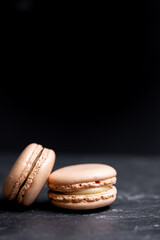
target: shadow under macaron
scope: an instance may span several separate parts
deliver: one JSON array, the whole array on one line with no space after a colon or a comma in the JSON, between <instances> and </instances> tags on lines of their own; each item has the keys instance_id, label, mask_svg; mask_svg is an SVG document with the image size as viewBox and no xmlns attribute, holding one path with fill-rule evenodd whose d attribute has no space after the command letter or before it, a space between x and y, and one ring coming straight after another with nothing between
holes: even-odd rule
<instances>
[{"instance_id":1,"label":"shadow under macaron","mask_svg":"<svg viewBox=\"0 0 160 240\"><path fill-rule=\"evenodd\" d=\"M29 206L25 206L21 204L18 204L16 200L13 200L11 201L2 197L1 199L0 197L0 213L9 212L23 212L27 211L44 212L56 213L71 214L89 214L98 213L102 212L107 211L112 207L110 206L106 206L101 208L86 210L74 210L62 208L60 208L50 203L51 202L47 200L45 201L36 201L32 204Z\"/></svg>"},{"instance_id":2,"label":"shadow under macaron","mask_svg":"<svg viewBox=\"0 0 160 240\"><path fill-rule=\"evenodd\" d=\"M102 212L107 211L111 208L111 206L107 206L95 209L83 210L76 210L61 208L54 205L48 201L40 202L39 203L38 201L31 205L35 208L33 209L36 209L42 211L48 211L53 213L76 214L87 214L98 213Z\"/></svg>"},{"instance_id":3,"label":"shadow under macaron","mask_svg":"<svg viewBox=\"0 0 160 240\"><path fill-rule=\"evenodd\" d=\"M13 200L11 201L5 198L0 198L0 213L5 212L22 212L27 210L27 208L23 205L17 203L16 200Z\"/></svg>"}]
</instances>

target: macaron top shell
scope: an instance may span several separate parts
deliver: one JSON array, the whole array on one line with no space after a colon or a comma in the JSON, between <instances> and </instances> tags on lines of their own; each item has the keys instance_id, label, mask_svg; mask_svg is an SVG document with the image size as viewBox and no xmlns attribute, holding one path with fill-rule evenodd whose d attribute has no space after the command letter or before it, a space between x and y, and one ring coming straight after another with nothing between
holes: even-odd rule
<instances>
[{"instance_id":1,"label":"macaron top shell","mask_svg":"<svg viewBox=\"0 0 160 240\"><path fill-rule=\"evenodd\" d=\"M116 176L116 172L115 169L110 166L103 164L80 164L78 165L68 166L57 170L52 173L49 178L49 184L60 185L64 185L81 183L86 182L99 181L111 178Z\"/></svg>"}]
</instances>

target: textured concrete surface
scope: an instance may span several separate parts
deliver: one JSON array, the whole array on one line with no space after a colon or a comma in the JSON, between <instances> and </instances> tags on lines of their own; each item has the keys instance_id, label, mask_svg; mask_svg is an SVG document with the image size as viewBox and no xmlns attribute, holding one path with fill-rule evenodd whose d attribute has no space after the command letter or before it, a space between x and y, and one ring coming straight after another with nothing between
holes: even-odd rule
<instances>
[{"instance_id":1,"label":"textured concrete surface","mask_svg":"<svg viewBox=\"0 0 160 240\"><path fill-rule=\"evenodd\" d=\"M159 240L160 238L160 162L159 157L126 156L100 155L57 155L56 163L54 169L64 166L72 164L95 162L104 163L114 166L118 173L118 180L116 185L118 190L117 200L111 206L95 210L83 212L75 212L54 207L49 201L47 196L48 188L46 184L35 203L29 207L24 207L14 202L10 202L4 198L1 190L0 195L0 239L5 240L10 239L14 240L25 239L81 239L120 239L125 239L129 240L136 239L140 240L143 239L148 240L150 239ZM2 190L3 182L18 155L10 153L0 154L0 186Z\"/></svg>"}]
</instances>

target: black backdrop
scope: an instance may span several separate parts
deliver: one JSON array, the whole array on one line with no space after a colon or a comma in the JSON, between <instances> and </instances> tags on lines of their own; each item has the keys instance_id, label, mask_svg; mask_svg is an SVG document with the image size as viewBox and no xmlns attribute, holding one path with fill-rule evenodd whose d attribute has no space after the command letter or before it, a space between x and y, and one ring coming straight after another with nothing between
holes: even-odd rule
<instances>
[{"instance_id":1,"label":"black backdrop","mask_svg":"<svg viewBox=\"0 0 160 240\"><path fill-rule=\"evenodd\" d=\"M2 16L1 42L1 77L0 100L0 151L20 150L31 142L37 142L54 149L58 152L87 152L139 154L160 154L160 130L160 82L159 62L160 52L160 36L159 1L138 1L138 3L126 3L112 4L106 8L94 6L74 6L74 11L68 10L66 15L66 6L50 6L43 2L27 1L13 1L12 5L5 6L5 12Z\"/></svg>"}]
</instances>

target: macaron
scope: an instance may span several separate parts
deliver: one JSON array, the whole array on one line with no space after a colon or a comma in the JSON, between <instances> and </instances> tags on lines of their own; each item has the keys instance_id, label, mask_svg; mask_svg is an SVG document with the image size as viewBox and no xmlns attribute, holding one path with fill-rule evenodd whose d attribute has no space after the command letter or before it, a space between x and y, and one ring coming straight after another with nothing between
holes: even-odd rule
<instances>
[{"instance_id":1,"label":"macaron","mask_svg":"<svg viewBox=\"0 0 160 240\"><path fill-rule=\"evenodd\" d=\"M103 207L109 205L115 201L116 197L117 191L115 186L112 185L116 183L116 175L117 175L116 171L113 167L103 164L81 164L69 166L59 169L55 171L49 176L48 183L49 190L48 195L50 202L56 206L63 208L77 210L85 210L98 208Z\"/></svg>"},{"instance_id":2,"label":"macaron","mask_svg":"<svg viewBox=\"0 0 160 240\"><path fill-rule=\"evenodd\" d=\"M47 180L53 168L55 160L55 153L52 149L43 148L40 144L32 143L26 147L20 155L17 160L14 164L5 181L3 187L3 194L10 200L17 199L18 203L22 204L27 206L33 203L39 194Z\"/></svg>"}]
</instances>

